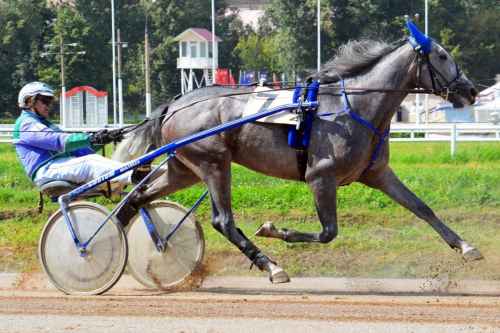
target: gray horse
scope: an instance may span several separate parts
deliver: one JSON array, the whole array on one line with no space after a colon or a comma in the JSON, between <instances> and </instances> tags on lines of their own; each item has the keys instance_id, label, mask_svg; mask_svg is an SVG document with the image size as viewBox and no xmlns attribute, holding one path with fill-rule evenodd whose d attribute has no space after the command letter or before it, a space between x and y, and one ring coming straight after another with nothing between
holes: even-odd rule
<instances>
[{"instance_id":1,"label":"gray horse","mask_svg":"<svg viewBox=\"0 0 500 333\"><path fill-rule=\"evenodd\" d=\"M350 94L349 99L352 110L372 124L380 132L388 131L393 114L412 88L431 89L458 106L473 104L477 93L472 83L459 69L450 55L440 45L428 39L427 52L422 50L425 43L411 36L409 44L407 40L391 44L374 41L352 41L341 48L335 58L324 66L322 71L314 75L322 84L319 93L320 108L315 115L304 169L296 150L287 144L287 126L277 124L253 123L195 142L178 150L175 158L170 161L167 170L151 182L119 212L119 219L126 223L139 207L153 200L203 181L207 186L211 197L213 226L238 248L261 270L266 270L272 283L288 282L289 278L286 272L266 256L236 227L231 206L231 162L236 163L270 176L305 182L312 191L322 232L309 233L277 228L271 223L264 224L257 232L258 236L278 238L287 242L313 242L328 243L336 237L338 232L336 206L337 187L359 182L381 191L428 223L450 247L459 251L466 260L482 259L480 252L461 238L441 221L428 206L404 185L389 166L389 145L387 141L382 144L378 157L371 162L375 148L380 138L371 130L344 112L342 98L338 96L340 78L344 79L347 90L378 88L367 94ZM158 118L132 133L121 144L114 157L121 156L122 160L136 157L144 152L144 147L153 144L157 146L241 117L253 87L231 88L214 86L196 90L167 105L160 107L156 113L164 112L163 123Z\"/></svg>"}]
</instances>

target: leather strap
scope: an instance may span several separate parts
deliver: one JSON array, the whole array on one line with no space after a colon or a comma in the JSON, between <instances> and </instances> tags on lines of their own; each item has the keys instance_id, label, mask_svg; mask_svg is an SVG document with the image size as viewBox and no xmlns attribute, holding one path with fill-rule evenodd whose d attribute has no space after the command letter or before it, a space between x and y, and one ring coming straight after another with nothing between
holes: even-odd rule
<instances>
[{"instance_id":1,"label":"leather strap","mask_svg":"<svg viewBox=\"0 0 500 333\"><path fill-rule=\"evenodd\" d=\"M307 166L308 158L308 150L306 149L296 149L296 153L298 166L300 178L301 181L305 181L305 174Z\"/></svg>"}]
</instances>

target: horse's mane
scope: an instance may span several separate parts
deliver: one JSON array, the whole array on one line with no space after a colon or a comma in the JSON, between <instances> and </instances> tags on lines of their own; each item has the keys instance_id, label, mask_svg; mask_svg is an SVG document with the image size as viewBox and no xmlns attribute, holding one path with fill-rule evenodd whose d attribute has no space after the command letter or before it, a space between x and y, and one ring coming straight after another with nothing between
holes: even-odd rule
<instances>
[{"instance_id":1,"label":"horse's mane","mask_svg":"<svg viewBox=\"0 0 500 333\"><path fill-rule=\"evenodd\" d=\"M310 75L314 79L319 79L321 83L332 83L337 82L341 79L358 75L364 72L379 62L382 58L402 45L402 41L398 41L393 43L389 43L382 41L365 39L350 41L339 48L336 56L325 64L320 72Z\"/></svg>"}]
</instances>

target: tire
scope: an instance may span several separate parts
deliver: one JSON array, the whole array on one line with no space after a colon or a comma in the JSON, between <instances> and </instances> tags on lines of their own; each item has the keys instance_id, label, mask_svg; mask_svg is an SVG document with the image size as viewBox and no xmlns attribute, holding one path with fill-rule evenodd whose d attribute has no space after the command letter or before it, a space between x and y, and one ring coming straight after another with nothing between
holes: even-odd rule
<instances>
[{"instance_id":1,"label":"tire","mask_svg":"<svg viewBox=\"0 0 500 333\"><path fill-rule=\"evenodd\" d=\"M66 294L77 295L94 295L101 294L110 289L120 278L126 266L128 251L127 240L121 225L113 218L106 223L87 247L88 255L84 257L81 256L74 242L64 219L62 212L59 210L49 218L42 232L39 244L39 259L43 268L49 279L55 287ZM91 202L77 202L69 205L68 212L71 218L75 232L82 243L88 240L95 232L109 212L106 208Z\"/></svg>"},{"instance_id":2,"label":"tire","mask_svg":"<svg viewBox=\"0 0 500 333\"><path fill-rule=\"evenodd\" d=\"M128 271L136 280L149 289L171 289L183 285L190 279L192 274L200 269L203 259L205 243L202 228L193 215L188 216L166 245L166 249L163 253L157 250L145 225L140 214L137 214L132 220L127 232L129 250ZM185 208L173 202L160 200L150 203L146 207L160 235L163 239L187 212Z\"/></svg>"}]
</instances>

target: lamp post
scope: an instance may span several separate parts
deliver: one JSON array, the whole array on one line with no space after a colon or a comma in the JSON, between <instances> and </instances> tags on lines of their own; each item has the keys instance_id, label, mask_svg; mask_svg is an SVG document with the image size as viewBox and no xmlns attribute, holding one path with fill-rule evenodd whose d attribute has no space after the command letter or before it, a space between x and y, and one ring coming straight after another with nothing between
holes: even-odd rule
<instances>
[{"instance_id":1,"label":"lamp post","mask_svg":"<svg viewBox=\"0 0 500 333\"><path fill-rule=\"evenodd\" d=\"M64 55L70 55L72 54L83 55L87 52L83 51L65 52L64 47L75 47L79 45L78 43L72 43L64 44L62 35L59 36L59 44L47 44L43 47L48 51L42 52L41 55L42 59L51 55L59 55L60 59L61 88L60 111L60 118L61 124L63 128L67 127L66 106L66 99L65 92L66 94L65 75L65 66ZM49 51L51 48L54 49L58 48L58 51Z\"/></svg>"},{"instance_id":2,"label":"lamp post","mask_svg":"<svg viewBox=\"0 0 500 333\"><path fill-rule=\"evenodd\" d=\"M321 66L321 15L320 0L317 0L317 70L319 73Z\"/></svg>"},{"instance_id":3,"label":"lamp post","mask_svg":"<svg viewBox=\"0 0 500 333\"><path fill-rule=\"evenodd\" d=\"M144 35L145 41L145 54L144 58L145 64L145 83L146 101L145 99L146 107L146 116L148 119L151 115L152 110L151 101L151 95L150 72L150 51L149 40L148 23L149 11L149 7L146 2L144 5L145 11L145 37ZM155 0L151 0L151 5L157 1Z\"/></svg>"},{"instance_id":4,"label":"lamp post","mask_svg":"<svg viewBox=\"0 0 500 333\"><path fill-rule=\"evenodd\" d=\"M425 25L425 33L428 37L429 34L428 29L428 0L425 0L425 11L424 15ZM428 94L425 94L425 100L424 104L425 110L425 120L427 124L429 121L429 105L428 107L429 98Z\"/></svg>"},{"instance_id":5,"label":"lamp post","mask_svg":"<svg viewBox=\"0 0 500 333\"><path fill-rule=\"evenodd\" d=\"M122 48L128 48L128 42L122 42L121 39L120 28L117 31L117 45L118 75L117 73L118 79L118 98L119 120L119 126L123 126L124 122L124 118L123 97L123 92L122 69Z\"/></svg>"},{"instance_id":6,"label":"lamp post","mask_svg":"<svg viewBox=\"0 0 500 333\"><path fill-rule=\"evenodd\" d=\"M115 11L114 0L111 0L111 8L112 42L112 78L113 82L112 83L113 105L113 123L116 127L117 121L117 112L116 103L117 99L116 92L116 56L115 51L116 53L115 46L116 48L115 25Z\"/></svg>"},{"instance_id":7,"label":"lamp post","mask_svg":"<svg viewBox=\"0 0 500 333\"><path fill-rule=\"evenodd\" d=\"M212 24L211 26L212 30L212 82L212 86L215 82L216 69L215 58L215 9L215 0L211 0Z\"/></svg>"},{"instance_id":8,"label":"lamp post","mask_svg":"<svg viewBox=\"0 0 500 333\"><path fill-rule=\"evenodd\" d=\"M415 97L415 121L418 126L420 123L420 95L418 92ZM415 21L418 22L420 17L419 13L415 14Z\"/></svg>"}]
</instances>

